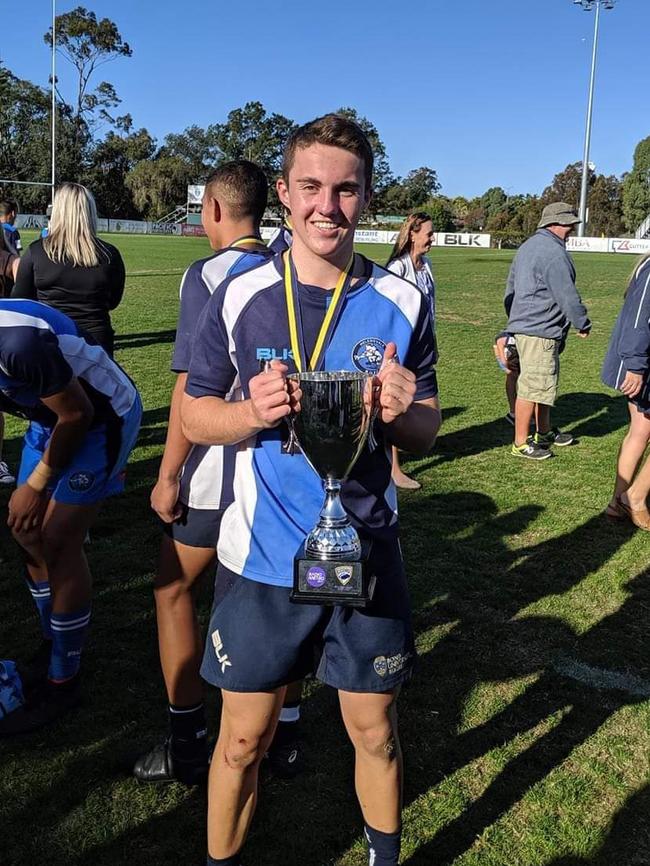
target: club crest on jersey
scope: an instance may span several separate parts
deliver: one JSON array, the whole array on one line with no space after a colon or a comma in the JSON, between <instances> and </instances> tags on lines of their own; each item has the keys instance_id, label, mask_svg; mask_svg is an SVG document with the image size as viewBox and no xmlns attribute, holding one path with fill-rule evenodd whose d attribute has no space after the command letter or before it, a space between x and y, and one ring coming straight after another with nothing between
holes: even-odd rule
<instances>
[{"instance_id":1,"label":"club crest on jersey","mask_svg":"<svg viewBox=\"0 0 650 866\"><path fill-rule=\"evenodd\" d=\"M73 491L78 492L84 492L89 490L92 486L95 480L95 476L93 473L85 471L80 471L71 475L68 481L69 488Z\"/></svg>"},{"instance_id":2,"label":"club crest on jersey","mask_svg":"<svg viewBox=\"0 0 650 866\"><path fill-rule=\"evenodd\" d=\"M352 351L352 360L356 368L362 372L370 373L374 374L379 372L386 347L386 343L380 339L375 337L367 337L357 342Z\"/></svg>"}]
</instances>

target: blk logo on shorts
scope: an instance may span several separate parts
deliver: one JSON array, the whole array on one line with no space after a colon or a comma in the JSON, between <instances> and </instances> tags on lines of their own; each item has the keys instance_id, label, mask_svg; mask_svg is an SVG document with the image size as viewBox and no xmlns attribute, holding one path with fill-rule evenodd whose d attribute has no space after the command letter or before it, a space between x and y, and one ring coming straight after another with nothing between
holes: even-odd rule
<instances>
[{"instance_id":1,"label":"blk logo on shorts","mask_svg":"<svg viewBox=\"0 0 650 866\"><path fill-rule=\"evenodd\" d=\"M68 481L69 488L73 491L78 492L84 492L89 490L95 482L95 476L93 473L85 471L80 471L71 475Z\"/></svg>"},{"instance_id":2,"label":"blk logo on shorts","mask_svg":"<svg viewBox=\"0 0 650 866\"><path fill-rule=\"evenodd\" d=\"M357 369L363 372L375 374L379 372L386 347L386 345L381 339L374 337L367 337L356 343L352 351L352 360Z\"/></svg>"},{"instance_id":3,"label":"blk logo on shorts","mask_svg":"<svg viewBox=\"0 0 650 866\"><path fill-rule=\"evenodd\" d=\"M223 652L223 642L221 638L219 630L218 629L213 632L211 637L217 659L221 666L221 670L222 674L225 674L226 668L233 665L229 659L228 654Z\"/></svg>"}]
</instances>

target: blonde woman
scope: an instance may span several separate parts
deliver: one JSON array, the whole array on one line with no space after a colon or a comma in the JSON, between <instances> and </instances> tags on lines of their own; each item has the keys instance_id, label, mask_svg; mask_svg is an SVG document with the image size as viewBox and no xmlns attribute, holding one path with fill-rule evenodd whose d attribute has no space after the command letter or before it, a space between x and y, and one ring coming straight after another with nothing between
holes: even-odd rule
<instances>
[{"instance_id":1,"label":"blonde woman","mask_svg":"<svg viewBox=\"0 0 650 866\"><path fill-rule=\"evenodd\" d=\"M114 335L109 312L116 308L122 299L125 280L125 268L119 250L97 237L97 214L94 198L88 189L80 184L64 183L57 190L54 198L48 236L32 243L23 257L12 297L37 300L58 309L67 315L111 355L113 351Z\"/></svg>"},{"instance_id":2,"label":"blonde woman","mask_svg":"<svg viewBox=\"0 0 650 866\"><path fill-rule=\"evenodd\" d=\"M629 518L634 525L643 530L650 531L650 512L646 501L650 492L650 458L641 464L650 439L650 254L636 266L626 292L623 306L613 330L602 370L602 379L605 384L622 392L627 398L630 417L630 426L619 451L614 493L604 513L612 519Z\"/></svg>"},{"instance_id":3,"label":"blonde woman","mask_svg":"<svg viewBox=\"0 0 650 866\"><path fill-rule=\"evenodd\" d=\"M389 270L416 285L429 302L432 323L435 331L435 281L426 255L431 247L433 235L433 224L430 216L424 212L417 212L409 215L401 227L387 264ZM398 451L394 446L392 450L393 459L392 478L398 488L415 490L421 487L420 483L403 472L399 463Z\"/></svg>"}]
</instances>

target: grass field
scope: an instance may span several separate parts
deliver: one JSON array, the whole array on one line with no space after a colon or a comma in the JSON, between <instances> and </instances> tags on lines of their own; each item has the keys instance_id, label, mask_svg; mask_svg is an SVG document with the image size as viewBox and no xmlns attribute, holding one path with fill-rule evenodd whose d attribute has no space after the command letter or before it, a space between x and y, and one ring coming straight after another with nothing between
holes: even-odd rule
<instances>
[{"instance_id":1,"label":"grass field","mask_svg":"<svg viewBox=\"0 0 650 866\"><path fill-rule=\"evenodd\" d=\"M570 338L563 359L561 394L553 420L577 436L578 443L538 466L509 456L503 382L492 355L492 339L504 322L501 299L511 252L434 249L430 255L438 283L439 374L444 423L434 451L423 460L405 460L406 468L424 484L422 490L400 497L403 544L412 593L420 661L415 678L400 700L406 767L403 862L417 866L648 866L650 862L650 656L650 555L647 535L608 524L600 514L611 493L617 450L626 425L626 402L599 384L599 369L633 260L627 256L575 255L579 285L595 326L589 341ZM141 388L146 411L139 444L133 455L127 495L107 503L94 531L89 553L96 584L92 635L85 656L89 700L84 708L46 732L0 744L0 863L80 866L202 864L205 850L205 794L174 785L163 789L141 787L127 774L131 759L165 732L165 699L159 670L150 584L160 532L147 504L165 434L179 277L189 261L209 253L204 239L112 236L124 255L129 273L124 301L114 316L119 360ZM309 771L293 782L266 781L244 861L251 866L359 866L366 862L352 780L351 754L331 690L311 684L303 709ZM21 562L1 518L0 523L1 658L25 657L39 638L31 600L21 581ZM10 464L17 466L22 425L9 421L7 453ZM368 246L361 251L383 262L389 250ZM203 621L209 609L210 586L201 595ZM209 694L214 719L218 700Z\"/></svg>"}]
</instances>

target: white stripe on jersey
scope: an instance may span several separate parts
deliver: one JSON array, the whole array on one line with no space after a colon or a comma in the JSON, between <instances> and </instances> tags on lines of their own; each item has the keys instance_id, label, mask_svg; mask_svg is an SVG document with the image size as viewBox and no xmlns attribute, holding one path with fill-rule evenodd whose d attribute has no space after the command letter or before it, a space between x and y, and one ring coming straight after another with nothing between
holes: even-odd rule
<instances>
[{"instance_id":1,"label":"white stripe on jersey","mask_svg":"<svg viewBox=\"0 0 650 866\"><path fill-rule=\"evenodd\" d=\"M241 574L250 552L252 530L257 501L257 484L252 465L255 448L256 436L239 443L236 457L234 483L234 501L227 509L222 519L219 541L217 548L218 558L223 565L236 573ZM236 551L236 560L226 554L222 547L226 541L229 554Z\"/></svg>"},{"instance_id":2,"label":"white stripe on jersey","mask_svg":"<svg viewBox=\"0 0 650 866\"><path fill-rule=\"evenodd\" d=\"M30 327L54 332L46 320L26 314L10 310L0 310L0 326L5 327Z\"/></svg>"},{"instance_id":3,"label":"white stripe on jersey","mask_svg":"<svg viewBox=\"0 0 650 866\"><path fill-rule=\"evenodd\" d=\"M64 334L58 336L59 346L64 357L70 366L75 376L86 381L96 390L109 398L112 408L119 417L125 416L133 406L136 395L135 387L127 376L117 364L113 362L100 346L88 344L81 336Z\"/></svg>"},{"instance_id":4,"label":"white stripe on jersey","mask_svg":"<svg viewBox=\"0 0 650 866\"><path fill-rule=\"evenodd\" d=\"M417 286L402 278L373 263L373 268L368 282L374 287L376 291L388 299L402 311L408 320L412 330L414 331L420 314L423 295Z\"/></svg>"},{"instance_id":5,"label":"white stripe on jersey","mask_svg":"<svg viewBox=\"0 0 650 866\"><path fill-rule=\"evenodd\" d=\"M222 315L228 336L230 357L234 367L237 369L235 346L233 336L233 329L242 311L256 294L281 280L281 278L272 260L254 270L244 272L241 276L245 278L240 284L238 279L239 275L232 280L226 292L222 309Z\"/></svg>"}]
</instances>

